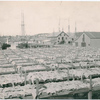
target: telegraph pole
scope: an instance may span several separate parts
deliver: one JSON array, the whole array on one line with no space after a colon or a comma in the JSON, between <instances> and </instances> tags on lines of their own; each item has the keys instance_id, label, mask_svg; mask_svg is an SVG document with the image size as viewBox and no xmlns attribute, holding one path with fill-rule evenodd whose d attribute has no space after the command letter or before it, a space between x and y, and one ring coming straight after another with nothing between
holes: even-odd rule
<instances>
[{"instance_id":1,"label":"telegraph pole","mask_svg":"<svg viewBox=\"0 0 100 100\"><path fill-rule=\"evenodd\" d=\"M60 31L60 17L59 19L59 33Z\"/></svg>"},{"instance_id":2,"label":"telegraph pole","mask_svg":"<svg viewBox=\"0 0 100 100\"><path fill-rule=\"evenodd\" d=\"M68 34L70 37L70 20L68 18Z\"/></svg>"},{"instance_id":3,"label":"telegraph pole","mask_svg":"<svg viewBox=\"0 0 100 100\"><path fill-rule=\"evenodd\" d=\"M22 36L25 36L25 28L24 17L24 13L22 11L21 16L21 26Z\"/></svg>"},{"instance_id":4,"label":"telegraph pole","mask_svg":"<svg viewBox=\"0 0 100 100\"><path fill-rule=\"evenodd\" d=\"M92 76L90 74L90 85L89 89L88 98L90 100L92 99Z\"/></svg>"}]
</instances>

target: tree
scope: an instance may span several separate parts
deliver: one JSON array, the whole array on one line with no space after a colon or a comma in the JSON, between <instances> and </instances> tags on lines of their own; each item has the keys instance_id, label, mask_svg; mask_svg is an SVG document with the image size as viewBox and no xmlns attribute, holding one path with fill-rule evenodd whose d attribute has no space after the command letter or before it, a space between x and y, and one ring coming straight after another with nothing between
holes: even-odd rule
<instances>
[{"instance_id":1,"label":"tree","mask_svg":"<svg viewBox=\"0 0 100 100\"><path fill-rule=\"evenodd\" d=\"M19 45L18 43L18 48L29 48L29 47L28 43L20 43Z\"/></svg>"},{"instance_id":2,"label":"tree","mask_svg":"<svg viewBox=\"0 0 100 100\"><path fill-rule=\"evenodd\" d=\"M4 50L8 48L9 47L11 47L11 45L6 43L3 43L2 48L2 50Z\"/></svg>"}]
</instances>

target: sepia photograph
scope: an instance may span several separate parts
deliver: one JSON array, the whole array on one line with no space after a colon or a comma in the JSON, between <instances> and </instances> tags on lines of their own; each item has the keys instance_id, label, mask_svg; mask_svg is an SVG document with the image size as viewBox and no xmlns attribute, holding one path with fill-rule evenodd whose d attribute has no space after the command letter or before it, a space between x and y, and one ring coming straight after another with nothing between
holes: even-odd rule
<instances>
[{"instance_id":1,"label":"sepia photograph","mask_svg":"<svg viewBox=\"0 0 100 100\"><path fill-rule=\"evenodd\" d=\"M0 1L0 99L90 99L100 99L100 1Z\"/></svg>"}]
</instances>

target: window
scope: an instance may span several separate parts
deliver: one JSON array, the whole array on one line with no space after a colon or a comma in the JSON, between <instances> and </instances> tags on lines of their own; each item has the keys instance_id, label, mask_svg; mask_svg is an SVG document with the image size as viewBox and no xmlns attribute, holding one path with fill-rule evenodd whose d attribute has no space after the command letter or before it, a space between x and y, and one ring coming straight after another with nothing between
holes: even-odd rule
<instances>
[{"instance_id":1,"label":"window","mask_svg":"<svg viewBox=\"0 0 100 100\"><path fill-rule=\"evenodd\" d=\"M86 47L86 43L84 42L82 42L81 45L82 47Z\"/></svg>"},{"instance_id":2,"label":"window","mask_svg":"<svg viewBox=\"0 0 100 100\"><path fill-rule=\"evenodd\" d=\"M60 40L60 37L58 37L58 40Z\"/></svg>"},{"instance_id":3,"label":"window","mask_svg":"<svg viewBox=\"0 0 100 100\"><path fill-rule=\"evenodd\" d=\"M62 37L62 40L64 40L64 37Z\"/></svg>"},{"instance_id":4,"label":"window","mask_svg":"<svg viewBox=\"0 0 100 100\"><path fill-rule=\"evenodd\" d=\"M68 41L68 44L70 44L70 41Z\"/></svg>"}]
</instances>

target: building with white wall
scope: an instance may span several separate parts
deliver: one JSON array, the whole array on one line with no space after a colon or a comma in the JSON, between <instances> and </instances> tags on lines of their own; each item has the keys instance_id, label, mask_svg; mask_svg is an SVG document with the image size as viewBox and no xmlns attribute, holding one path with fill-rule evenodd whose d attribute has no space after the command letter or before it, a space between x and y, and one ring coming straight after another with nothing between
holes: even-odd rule
<instances>
[{"instance_id":1,"label":"building with white wall","mask_svg":"<svg viewBox=\"0 0 100 100\"><path fill-rule=\"evenodd\" d=\"M58 44L56 45L61 44L70 44L68 43L72 41L72 40L69 36L68 34L67 36L67 32L66 34L63 30L62 32L59 32L55 34L54 32L54 34L51 38L50 36L51 40L51 42L54 44Z\"/></svg>"},{"instance_id":2,"label":"building with white wall","mask_svg":"<svg viewBox=\"0 0 100 100\"><path fill-rule=\"evenodd\" d=\"M66 43L67 44L69 40L69 36L63 31L57 36L57 42L56 40L57 44L62 44Z\"/></svg>"}]
</instances>

